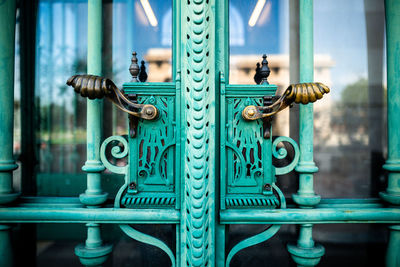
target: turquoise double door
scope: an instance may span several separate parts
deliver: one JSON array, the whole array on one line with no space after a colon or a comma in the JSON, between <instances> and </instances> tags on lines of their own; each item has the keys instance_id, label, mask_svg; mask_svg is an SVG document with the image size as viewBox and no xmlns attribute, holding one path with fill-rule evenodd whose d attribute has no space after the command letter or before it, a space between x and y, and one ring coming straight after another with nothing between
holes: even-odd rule
<instances>
[{"instance_id":1,"label":"turquoise double door","mask_svg":"<svg viewBox=\"0 0 400 267\"><path fill-rule=\"evenodd\" d=\"M277 89L275 85L230 85L226 79L229 75L229 64L228 1L204 0L188 0L174 2L173 41L173 83L125 83L123 90L126 95L135 94L137 103L155 105L160 115L154 120L139 119L130 123L130 133L127 140L121 137L111 137L105 140L101 149L102 153L114 144L114 158L128 157L127 166L117 166L102 155L103 164L111 171L125 175L125 183L118 192L115 202L116 208L146 209L150 212L161 209L176 210L181 212L176 234L176 249L169 248L159 240L147 235L143 241L158 246L170 256L172 263L182 266L225 266L238 251L246 247L264 241L262 237L234 248L230 253L225 253L226 225L220 221L220 212L225 210L260 209L267 210L285 208L284 196L275 184L275 175L290 172L297 163L298 157L286 167L273 167L272 157L283 159L288 154L281 142L288 142L297 150L297 146L290 138L282 137L272 140L271 120L261 119L249 121L242 117L243 108L251 105L260 107L270 104ZM135 239L143 240L133 233L134 227L124 226L124 231ZM274 227L268 233L276 232L278 228ZM121 152L121 143L124 148Z\"/></svg>"}]
</instances>

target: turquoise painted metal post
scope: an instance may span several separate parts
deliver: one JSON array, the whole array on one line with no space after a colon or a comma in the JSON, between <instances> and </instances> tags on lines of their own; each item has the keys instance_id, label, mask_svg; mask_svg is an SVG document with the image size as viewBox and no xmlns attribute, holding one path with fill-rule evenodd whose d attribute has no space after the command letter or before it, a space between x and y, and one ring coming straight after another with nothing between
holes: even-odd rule
<instances>
[{"instance_id":1,"label":"turquoise painted metal post","mask_svg":"<svg viewBox=\"0 0 400 267\"><path fill-rule=\"evenodd\" d=\"M389 226L390 232L390 233L387 252L386 257L386 266L389 267L396 267L400 266L400 225Z\"/></svg>"},{"instance_id":2,"label":"turquoise painted metal post","mask_svg":"<svg viewBox=\"0 0 400 267\"><path fill-rule=\"evenodd\" d=\"M300 104L300 128L299 132L300 152L300 160L296 170L299 174L299 189L297 193L292 196L294 200L300 207L312 207L318 204L321 197L315 194L313 188L313 173L317 173L318 169L314 162L313 157L313 103L305 105ZM299 17L300 37L300 83L313 82L313 68L314 64L313 49L313 0L300 0L300 13Z\"/></svg>"},{"instance_id":3,"label":"turquoise painted metal post","mask_svg":"<svg viewBox=\"0 0 400 267\"><path fill-rule=\"evenodd\" d=\"M16 199L18 194L13 192L12 182L13 178L13 171L18 167L15 162L13 156L13 148L14 98L14 62L15 28L15 0L7 0L0 3L0 73L0 143L0 205L8 203Z\"/></svg>"},{"instance_id":4,"label":"turquoise painted metal post","mask_svg":"<svg viewBox=\"0 0 400 267\"><path fill-rule=\"evenodd\" d=\"M215 8L216 0L199 0L197 1L181 1L181 14L182 38L179 58L182 72L181 109L182 119L181 124L184 128L182 147L184 165L182 170L181 229L181 258L180 262L181 266L215 266L215 227L216 221L215 198L215 184L216 174L215 167L216 161L215 152L215 119L216 115L215 104L216 77L215 64L215 23L216 19Z\"/></svg>"},{"instance_id":5,"label":"turquoise painted metal post","mask_svg":"<svg viewBox=\"0 0 400 267\"><path fill-rule=\"evenodd\" d=\"M399 70L400 62L400 2L395 0L385 0L386 24L387 64L387 93L388 139L388 158L384 167L389 172L388 185L386 192L381 192L381 197L386 201L394 205L400 205L400 136L399 134L400 118L399 114L400 110L400 74Z\"/></svg>"},{"instance_id":6,"label":"turquoise painted metal post","mask_svg":"<svg viewBox=\"0 0 400 267\"><path fill-rule=\"evenodd\" d=\"M101 183L101 173L105 168L100 160L100 151L102 124L102 100L91 100L87 99L87 160L82 169L83 171L87 172L87 190L80 197L81 202L89 207L97 207L104 203L107 198L107 193L102 192ZM88 74L97 75L101 76L102 68L102 0L88 0L88 45L87 70Z\"/></svg>"},{"instance_id":7,"label":"turquoise painted metal post","mask_svg":"<svg viewBox=\"0 0 400 267\"><path fill-rule=\"evenodd\" d=\"M7 225L0 225L0 266L5 267L9 267L13 266L12 251L12 249L10 237L10 231L11 227Z\"/></svg>"},{"instance_id":8,"label":"turquoise painted metal post","mask_svg":"<svg viewBox=\"0 0 400 267\"><path fill-rule=\"evenodd\" d=\"M11 202L17 198L18 194L13 191L13 172L17 167L13 158L13 147L14 91L14 64L15 30L15 26L16 4L15 0L7 0L0 2L0 79L0 166L0 205L5 205ZM0 266L8 267L13 265L10 237L10 227L6 225L0 225Z\"/></svg>"},{"instance_id":9,"label":"turquoise painted metal post","mask_svg":"<svg viewBox=\"0 0 400 267\"><path fill-rule=\"evenodd\" d=\"M91 100L87 99L87 160L82 169L87 173L87 188L84 194L80 195L80 201L89 208L96 208L103 204L107 198L107 193L102 192L101 183L101 173L105 168L100 160L100 147L102 135L102 100ZM102 68L102 0L88 0L88 45L87 70L88 74L97 75L101 76ZM86 225L87 227L87 239L85 244L78 245L75 249L75 254L79 257L82 264L86 266L99 266L103 264L112 250L112 245L103 243L101 239L100 229L100 225L96 223L90 223Z\"/></svg>"},{"instance_id":10,"label":"turquoise painted metal post","mask_svg":"<svg viewBox=\"0 0 400 267\"><path fill-rule=\"evenodd\" d=\"M229 19L227 15L229 11L229 0L225 0L223 1L216 1L216 13L215 26L216 30L215 37L215 49L217 81L216 97L215 101L216 105L216 111L221 111L219 116L216 116L215 126L216 128L216 148L221 147L222 142L221 138L226 138L221 136L222 131L219 126L222 122L220 117L225 115L221 103L221 99L220 95L223 94L223 90L221 83L221 74L225 74L227 78L229 75ZM215 230L215 266L225 266L225 260L227 226L219 223L219 219L218 218ZM221 197L221 165L224 166L221 162L221 149L215 149L216 151L216 163L216 174L218 174L216 180L216 188L220 189L215 193L216 206L217 211L221 210L221 205L220 201Z\"/></svg>"},{"instance_id":11,"label":"turquoise painted metal post","mask_svg":"<svg viewBox=\"0 0 400 267\"><path fill-rule=\"evenodd\" d=\"M313 173L319 171L313 160L313 104L304 105L300 103L300 134L299 138L300 144L300 160L296 170L299 174L299 189L297 193L293 195L294 201L302 208L311 208L320 202L320 196L314 193L313 184ZM313 47L313 0L300 0L299 4L300 52L300 82L304 83L313 81L313 70L314 66ZM315 245L312 236L312 224L300 225L299 238L297 244L289 244L287 248L293 259L299 266L314 266L318 264L325 251L321 245Z\"/></svg>"},{"instance_id":12,"label":"turquoise painted metal post","mask_svg":"<svg viewBox=\"0 0 400 267\"><path fill-rule=\"evenodd\" d=\"M400 136L399 132L400 122L400 116L398 115L400 111L400 73L399 69L400 63L400 2L396 0L385 0L386 29L387 61L387 108L388 124L387 128L388 134L388 157L384 167L388 172L388 186L385 192L381 192L380 196L389 203L394 206L399 207L400 203ZM400 266L400 225L389 227L390 231L390 238L387 252L386 265L389 267Z\"/></svg>"}]
</instances>

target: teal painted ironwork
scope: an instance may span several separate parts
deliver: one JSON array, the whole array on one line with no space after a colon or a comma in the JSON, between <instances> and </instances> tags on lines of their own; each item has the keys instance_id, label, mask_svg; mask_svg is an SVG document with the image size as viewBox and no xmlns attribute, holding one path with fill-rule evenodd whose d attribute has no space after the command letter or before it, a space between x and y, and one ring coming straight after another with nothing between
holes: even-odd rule
<instances>
[{"instance_id":1,"label":"teal painted ironwork","mask_svg":"<svg viewBox=\"0 0 400 267\"><path fill-rule=\"evenodd\" d=\"M13 156L13 145L14 101L14 51L15 29L15 18L16 6L15 1L10 0L0 2L0 26L2 30L0 32L0 76L2 77L0 81L0 130L0 205L10 203L18 197L18 193L13 192L12 182L13 176L13 172L18 166L15 162Z\"/></svg>"},{"instance_id":2,"label":"teal painted ironwork","mask_svg":"<svg viewBox=\"0 0 400 267\"><path fill-rule=\"evenodd\" d=\"M302 208L312 208L320 202L320 196L314 193L313 184L313 173L319 171L313 160L313 129L314 125L313 114L313 104L310 103L306 105L300 104L300 127L299 131L300 153L300 160L296 170L299 174L299 189L297 193L293 195L293 200ZM300 83L312 82L314 78L314 74L313 70L314 66L313 33L313 0L300 0L299 5L300 55ZM312 239L312 224L305 224L300 226L298 244L288 244L287 249L298 266L314 266L318 264L325 251L321 245L315 245Z\"/></svg>"},{"instance_id":3,"label":"teal painted ironwork","mask_svg":"<svg viewBox=\"0 0 400 267\"><path fill-rule=\"evenodd\" d=\"M171 250L166 244L158 239L146 234L139 232L129 225L120 225L120 227L123 231L126 234L132 238L140 242L152 245L157 247L164 251L167 254L171 261L171 266L174 267L176 266L175 257L174 253Z\"/></svg>"},{"instance_id":4,"label":"teal painted ironwork","mask_svg":"<svg viewBox=\"0 0 400 267\"><path fill-rule=\"evenodd\" d=\"M398 116L400 109L400 75L399 71L400 61L400 29L398 26L400 22L400 3L397 1L385 0L386 22L387 66L387 109L388 123L387 127L388 133L388 157L386 163L383 167L389 172L388 176L388 186L385 192L381 192L381 197L388 202L395 205L400 205L400 137L399 133L400 117Z\"/></svg>"},{"instance_id":5,"label":"teal painted ironwork","mask_svg":"<svg viewBox=\"0 0 400 267\"><path fill-rule=\"evenodd\" d=\"M20 207L14 207L0 208L0 223L6 224L9 223L87 223L95 221L99 223L124 224L179 224L180 214L178 210L171 208L161 209L157 208L147 209L120 209L112 208L90 209L79 207L79 203L71 204L68 200L64 200L57 202L54 198L50 198L50 202L46 204L42 203L31 204ZM292 207L285 209L276 209L267 211L262 209L228 209L220 212L220 220L222 224L304 224L308 223L317 224L354 223L389 223L394 224L400 222L400 212L398 208L372 207L365 205L357 204L358 207L348 207L351 203L347 204L341 204L329 205L329 207L319 208L309 210Z\"/></svg>"},{"instance_id":6,"label":"teal painted ironwork","mask_svg":"<svg viewBox=\"0 0 400 267\"><path fill-rule=\"evenodd\" d=\"M5 205L10 203L16 199L19 194L13 191L13 171L18 167L15 162L13 156L13 143L14 103L14 61L15 39L15 29L16 1L12 0L0 1L0 78L0 142L0 205ZM0 225L0 266L9 267L13 266L12 255L12 250L10 238L10 226L6 225Z\"/></svg>"},{"instance_id":7,"label":"teal painted ironwork","mask_svg":"<svg viewBox=\"0 0 400 267\"><path fill-rule=\"evenodd\" d=\"M107 146L111 143L114 143L114 146L111 149L110 153L113 158L118 159L122 159L126 157L129 153L129 148L128 141L122 136L111 136L106 139L102 144L100 150L100 158L104 166L110 171L117 174L122 174L126 175L128 174L128 170L129 164L127 164L123 166L114 165L113 163L109 161L106 155L106 150Z\"/></svg>"},{"instance_id":8,"label":"teal painted ironwork","mask_svg":"<svg viewBox=\"0 0 400 267\"><path fill-rule=\"evenodd\" d=\"M87 172L87 189L80 197L81 202L89 208L97 208L106 201L108 194L103 192L101 186L101 173L105 168L100 160L100 146L102 135L102 100L91 100L87 99L87 160L82 168L83 171ZM88 42L87 71L93 75L101 75L102 69L102 0L88 0ZM87 238L85 244L78 245L75 249L75 253L79 258L82 264L86 266L101 266L106 260L108 256L112 251L112 245L103 243L101 239L101 232L100 225L95 222L87 223Z\"/></svg>"},{"instance_id":9,"label":"teal painted ironwork","mask_svg":"<svg viewBox=\"0 0 400 267\"><path fill-rule=\"evenodd\" d=\"M213 151L215 147L215 104L216 88L215 59L215 20L216 16L215 7L216 0L200 0L198 1L181 1L181 42L181 49L179 57L182 74L181 107L183 112L182 123L185 138L181 157L184 163L182 173L183 181L181 205L181 246L180 250L181 266L215 266L215 234L216 214L214 197L215 191L216 174L214 165L216 160Z\"/></svg>"},{"instance_id":10,"label":"teal painted ironwork","mask_svg":"<svg viewBox=\"0 0 400 267\"><path fill-rule=\"evenodd\" d=\"M100 223L119 224L123 232L135 240L156 246L167 254L173 266L228 266L236 253L250 246L266 241L278 231L281 224L300 224L300 234L297 244L288 245L288 249L298 266L315 266L324 253L324 248L312 240L312 224L341 223L383 223L400 224L400 210L396 205L399 191L398 176L398 152L395 148L399 140L394 127L400 123L393 115L398 113L399 77L394 67L398 65L399 30L393 27L398 21L399 3L387 0L388 46L389 126L389 157L385 168L390 171L388 190L380 196L394 206L386 207L378 200L321 200L313 191L313 174L318 170L313 161L312 147L313 128L312 105L301 106L300 149L290 137L272 137L272 128L263 120L244 121L240 112L248 105L264 106L264 96L275 97L275 85L229 85L223 74L228 75L229 62L228 1L194 0L190 1L173 1L173 83L124 83L124 93L134 96L138 102L155 105L161 115L154 121L137 120L137 125L132 120L129 128L137 133L132 136L110 136L101 144L101 100L88 100L87 161L83 169L87 172L87 190L80 198L24 198L12 207L0 207L0 223L86 223L88 234L86 242L76 247L75 252L85 266L100 266L112 251L112 246L102 242L100 231ZM300 0L301 58L301 82L313 81L312 0ZM89 36L88 73L101 75L101 0L89 0ZM266 230L237 243L225 256L226 225L240 223L273 225ZM176 253L161 240L135 230L133 224L176 224ZM294 199L297 205L286 208L285 199L276 184L276 176L290 172L297 165L296 169L300 174L300 188ZM112 207L100 207L108 197L100 185L100 174L105 167L112 172L125 175ZM16 166L12 159L12 147L0 146L0 159L10 160L1 165L0 174L11 179L1 179L0 197L11 194L12 167ZM397 266L400 242L399 226L393 224L387 255L387 266ZM11 265L9 227L0 225L0 265ZM9 119L12 112L12 98L0 89L0 110ZM12 138L12 124L7 120L0 122L1 130L0 142L9 145ZM282 168L273 166L272 159L282 160L288 153L290 145L294 153L294 159ZM8 46L6 63L12 58L9 42L0 31L0 43ZM16 19L8 14L0 17L0 22ZM7 93L12 91L12 79L6 81ZM12 68L0 68L0 72L12 73ZM0 6L0 14L4 14L4 2ZM267 129L271 135L264 135Z\"/></svg>"},{"instance_id":11,"label":"teal painted ironwork","mask_svg":"<svg viewBox=\"0 0 400 267\"><path fill-rule=\"evenodd\" d=\"M231 261L235 254L237 254L239 251L249 247L266 241L273 236L278 232L281 226L281 225L277 224L276 225L272 225L262 232L246 239L240 242L234 246L228 254L226 261L226 267L229 267ZM280 190L276 185L273 185L274 191L275 189L278 195L279 195L280 201L280 209L284 209L286 208L286 204L285 199L282 192Z\"/></svg>"},{"instance_id":12,"label":"teal painted ironwork","mask_svg":"<svg viewBox=\"0 0 400 267\"><path fill-rule=\"evenodd\" d=\"M82 168L83 171L87 172L87 188L84 194L80 196L82 203L88 206L98 207L107 200L107 193L103 193L101 186L101 172L105 169L100 160L100 154L99 156L102 133L102 99L91 100L87 99L87 160ZM102 56L102 31L101 27L102 23L102 1L98 0L89 0L88 5L88 45L87 68L88 73L94 75L101 75L102 69L102 64L101 60Z\"/></svg>"},{"instance_id":13,"label":"teal painted ironwork","mask_svg":"<svg viewBox=\"0 0 400 267\"><path fill-rule=\"evenodd\" d=\"M386 260L386 266L389 267L393 267L400 266L400 227L399 225L389 226L390 232L390 233L387 251Z\"/></svg>"},{"instance_id":14,"label":"teal painted ironwork","mask_svg":"<svg viewBox=\"0 0 400 267\"><path fill-rule=\"evenodd\" d=\"M382 167L388 171L388 185L386 191L380 193L381 198L390 204L399 208L400 202L400 138L399 131L400 119L399 115L400 109L400 74L399 70L400 62L400 29L398 25L400 24L400 2L393 0L385 0L386 29L387 63L387 110L388 122L387 126L388 138L388 156L386 164ZM394 267L400 265L400 225L396 225L389 227L390 237L387 251L386 266Z\"/></svg>"},{"instance_id":15,"label":"teal painted ironwork","mask_svg":"<svg viewBox=\"0 0 400 267\"><path fill-rule=\"evenodd\" d=\"M281 146L278 150L278 145L281 143L285 142L289 143L294 150L294 155L293 159L287 166L281 167L275 167L275 175L281 175L286 174L292 171L296 166L299 160L300 155L299 148L296 142L292 139L288 137L283 136L279 136L281 137L276 138L273 143L272 146L272 152L273 156L277 159L284 159L286 158L288 153L286 148Z\"/></svg>"},{"instance_id":16,"label":"teal painted ironwork","mask_svg":"<svg viewBox=\"0 0 400 267\"><path fill-rule=\"evenodd\" d=\"M313 129L314 125L313 116L313 104L310 103L306 105L300 104L300 127L299 131L300 153L300 160L296 170L299 174L299 189L297 193L293 195L293 199L299 206L310 207L314 206L319 203L321 197L314 193L313 186L313 173L317 172L318 169L313 160ZM300 0L300 7L299 23L300 33L300 82L312 82L314 73L313 70L314 65L313 46L313 0Z\"/></svg>"},{"instance_id":17,"label":"teal painted ironwork","mask_svg":"<svg viewBox=\"0 0 400 267\"><path fill-rule=\"evenodd\" d=\"M11 241L11 236L10 238L11 231L11 227L7 225L0 225L0 265L6 267L12 267L13 265L13 257Z\"/></svg>"}]
</instances>

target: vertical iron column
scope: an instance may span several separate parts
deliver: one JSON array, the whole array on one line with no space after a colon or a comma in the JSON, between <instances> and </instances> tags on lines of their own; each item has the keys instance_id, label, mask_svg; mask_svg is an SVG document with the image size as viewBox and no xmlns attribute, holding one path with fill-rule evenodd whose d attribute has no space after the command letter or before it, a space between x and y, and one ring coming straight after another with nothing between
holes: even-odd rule
<instances>
[{"instance_id":1,"label":"vertical iron column","mask_svg":"<svg viewBox=\"0 0 400 267\"><path fill-rule=\"evenodd\" d=\"M87 160L82 170L87 172L87 188L84 194L80 195L80 201L89 208L97 208L105 202L108 194L103 192L101 186L101 173L105 168L100 160L100 146L102 135L102 100L91 100L87 99ZM101 76L102 68L102 0L88 0L88 46L87 69L88 74L97 75ZM86 266L99 266L103 264L112 250L112 245L104 244L101 239L100 229L100 225L96 223L87 223L87 238L85 244L78 245L75 249L75 254L79 257L82 264Z\"/></svg>"},{"instance_id":2,"label":"vertical iron column","mask_svg":"<svg viewBox=\"0 0 400 267\"><path fill-rule=\"evenodd\" d=\"M400 73L399 69L400 63L400 2L396 0L385 0L386 32L387 58L387 110L388 124L387 128L388 134L388 156L384 168L389 172L388 177L388 185L386 191L379 193L383 200L394 206L399 207L400 203L400 136L399 132L400 122ZM400 266L400 225L390 226L390 238L387 252L386 265L389 267Z\"/></svg>"},{"instance_id":3,"label":"vertical iron column","mask_svg":"<svg viewBox=\"0 0 400 267\"><path fill-rule=\"evenodd\" d=\"M13 192L13 172L17 167L13 157L13 143L14 103L14 61L15 39L15 26L16 4L16 0L6 0L0 2L0 90L0 178L0 205L4 205L10 203L18 197L17 193ZM0 225L0 266L8 267L13 265L12 256L12 251L10 239L10 226L6 225Z\"/></svg>"},{"instance_id":4,"label":"vertical iron column","mask_svg":"<svg viewBox=\"0 0 400 267\"><path fill-rule=\"evenodd\" d=\"M296 170L299 174L299 189L297 193L293 195L294 201L302 208L311 208L319 203L321 197L315 194L313 188L313 173L319 171L313 160L313 104L304 105L300 103L300 129L299 133L300 151L300 160ZM313 82L313 70L314 66L313 47L313 0L300 0L299 5L300 53L300 83ZM297 244L288 244L287 249L298 266L314 266L318 264L325 251L321 245L315 244L312 238L312 224L300 225L299 236Z\"/></svg>"},{"instance_id":5,"label":"vertical iron column","mask_svg":"<svg viewBox=\"0 0 400 267\"><path fill-rule=\"evenodd\" d=\"M388 185L386 191L380 194L384 200L394 205L400 205L400 136L399 132L400 122L400 118L399 114L400 110L400 70L399 72L400 60L400 2L395 0L385 0L386 32L387 58L387 115L388 125L387 129L388 133L388 157L384 166L385 169L389 172L388 179Z\"/></svg>"},{"instance_id":6,"label":"vertical iron column","mask_svg":"<svg viewBox=\"0 0 400 267\"><path fill-rule=\"evenodd\" d=\"M300 154L300 160L296 169L299 174L299 189L297 193L293 195L294 201L301 207L312 207L318 204L320 200L320 196L314 193L313 184L313 173L317 173L318 169L313 160L313 104L311 103L306 105L300 104L299 110L300 114L300 127L299 132ZM313 0L300 0L299 10L300 12L299 18L300 38L300 83L312 82L314 73L313 72L314 63L313 50Z\"/></svg>"},{"instance_id":7,"label":"vertical iron column","mask_svg":"<svg viewBox=\"0 0 400 267\"><path fill-rule=\"evenodd\" d=\"M215 266L216 192L215 188L216 176L215 164L217 159L214 152L216 148L215 123L216 112L215 105L216 80L215 61L215 7L217 0L197 0L195 1L181 1L181 48L179 57L181 61L182 80L181 103L182 147L183 158L181 188L181 226L180 266Z\"/></svg>"},{"instance_id":8,"label":"vertical iron column","mask_svg":"<svg viewBox=\"0 0 400 267\"><path fill-rule=\"evenodd\" d=\"M103 192L101 186L101 173L105 168L100 160L100 149L102 125L102 100L97 99L93 100L87 99L87 160L82 168L83 171L87 172L87 188L84 194L79 195L81 202L89 207L98 207L106 201L108 194ZM101 76L102 68L102 0L88 0L88 45L87 70L88 74L97 75Z\"/></svg>"},{"instance_id":9,"label":"vertical iron column","mask_svg":"<svg viewBox=\"0 0 400 267\"><path fill-rule=\"evenodd\" d=\"M222 191L226 189L221 187L221 180L226 178L221 176L221 169L225 166L221 156L221 144L226 144L222 142L225 136L222 136L221 121L222 117L225 116L225 111L221 102L221 95L225 94L225 85L222 85L223 75L229 79L229 15L229 0L225 0L223 1L216 1L215 38L216 77L215 103L216 103L215 129L216 129L215 150L216 163L215 194L216 223L215 230L215 266L220 267L225 266L226 258L225 252L226 250L226 236L228 233L228 227L219 223L219 218L218 214L221 208L221 197Z\"/></svg>"}]
</instances>

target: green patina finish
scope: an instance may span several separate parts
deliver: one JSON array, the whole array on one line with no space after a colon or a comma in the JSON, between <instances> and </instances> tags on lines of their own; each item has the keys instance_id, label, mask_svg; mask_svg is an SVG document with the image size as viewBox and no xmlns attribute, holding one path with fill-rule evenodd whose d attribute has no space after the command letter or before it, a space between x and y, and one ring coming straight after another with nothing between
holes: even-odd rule
<instances>
[{"instance_id":1,"label":"green patina finish","mask_svg":"<svg viewBox=\"0 0 400 267\"><path fill-rule=\"evenodd\" d=\"M302 208L311 208L320 202L320 196L314 193L313 184L313 173L319 171L313 160L313 133L314 129L313 110L313 104L304 105L300 103L300 127L299 131L300 151L300 160L296 170L299 174L299 189L297 193L293 195L293 200ZM314 78L314 73L313 26L313 0L300 0L299 5L300 53L300 82L313 82ZM312 224L305 224L300 225L299 236L297 244L288 244L287 249L298 266L314 266L318 264L324 253L324 248L320 245L315 245L312 236Z\"/></svg>"},{"instance_id":2,"label":"green patina finish","mask_svg":"<svg viewBox=\"0 0 400 267\"><path fill-rule=\"evenodd\" d=\"M386 192L381 193L381 197L388 202L395 205L400 205L400 137L399 133L400 117L397 112L400 110L400 56L400 27L398 26L400 22L400 5L399 1L385 1L386 13L387 59L387 96L388 136L388 158L384 167L389 173L388 186Z\"/></svg>"},{"instance_id":3,"label":"green patina finish","mask_svg":"<svg viewBox=\"0 0 400 267\"><path fill-rule=\"evenodd\" d=\"M14 161L13 152L13 130L14 116L13 112L14 98L14 51L15 29L15 24L16 6L15 1L9 0L0 2L0 28L2 29L0 32L0 114L0 171L0 205L8 203L14 200L18 195L13 193L12 182L13 177L12 172L18 167Z\"/></svg>"},{"instance_id":4,"label":"green patina finish","mask_svg":"<svg viewBox=\"0 0 400 267\"><path fill-rule=\"evenodd\" d=\"M387 63L387 109L388 123L387 127L388 137L388 157L386 163L383 167L389 172L388 177L388 185L386 191L380 193L381 198L392 205L399 207L400 203L400 136L399 132L400 118L399 114L400 108L400 26L400 2L395 0L385 0L386 29ZM389 267L400 266L400 226L396 225L388 228L390 229L390 238L387 252L386 265Z\"/></svg>"},{"instance_id":5,"label":"green patina finish","mask_svg":"<svg viewBox=\"0 0 400 267\"><path fill-rule=\"evenodd\" d=\"M15 29L16 1L12 0L0 1L0 80L0 168L0 205L4 205L13 201L18 197L17 193L13 192L13 171L18 167L15 162L13 156L13 131L14 115L13 111L14 99L14 51ZM0 266L9 267L13 265L11 248L10 229L9 225L0 225Z\"/></svg>"},{"instance_id":6,"label":"green patina finish","mask_svg":"<svg viewBox=\"0 0 400 267\"><path fill-rule=\"evenodd\" d=\"M102 191L101 182L101 173L105 168L100 160L100 147L102 136L102 100L87 100L87 160L82 168L83 171L87 172L87 189L80 197L81 202L89 208L97 208L107 200L108 194ZM102 75L102 69L102 0L88 0L88 45L87 68L88 73L94 75ZM81 263L86 266L101 266L105 261L112 250L112 244L103 244L100 231L100 225L95 222L87 223L87 238L85 244L78 245L75 249L75 253L79 258Z\"/></svg>"},{"instance_id":7,"label":"green patina finish","mask_svg":"<svg viewBox=\"0 0 400 267\"><path fill-rule=\"evenodd\" d=\"M173 1L173 83L124 83L123 88L125 94L136 94L138 103L155 105L161 115L154 121L138 119L137 126L130 124L136 135L112 136L102 141L102 100L87 100L87 160L83 168L87 176L87 189L79 198L26 197L12 207L0 207L0 223L85 223L87 228L87 241L75 247L75 252L84 266L101 266L112 251L112 246L102 242L100 224L118 224L123 233L135 240L158 247L169 256L172 266L228 266L236 254L246 248L266 241L279 231L282 224L299 224L300 229L297 243L288 245L288 251L298 266L316 266L325 252L322 246L314 243L312 236L313 224L338 223L390 223L390 240L388 245L387 266L399 266L400 233L398 224L400 220L399 197L399 167L400 163L399 140L396 125L400 125L398 116L400 97L400 77L398 71L400 48L399 16L400 4L393 0L386 1L387 17L389 155L385 168L390 172L388 190L380 196L393 206L387 207L377 199L359 200L349 199L323 200L313 192L313 173L318 171L313 159L313 106L309 104L300 106L300 147L289 137L272 137L273 129L262 120L246 121L241 116L242 109L249 105L263 106L264 96L274 97L277 89L276 85L232 85L224 78L229 76L229 42L228 1L205 0ZM0 204L8 203L17 196L12 190L12 170L16 167L12 153L13 75L14 43L10 42L14 34L14 27L8 28L3 25L15 25L15 1L4 1L0 5L0 25L10 30L0 32L0 61L5 67L0 68L0 76L10 78L0 80L1 131L0 140ZM300 0L300 82L313 82L313 0ZM88 0L88 74L101 75L102 0ZM242 240L225 253L226 230L228 224L272 224L265 231ZM161 240L137 230L133 224L176 224L176 249L171 248ZM276 184L276 179L294 169L300 174L299 190L293 197L296 204L287 206L283 194ZM114 201L114 207L102 207L108 196L101 187L101 172L105 169L124 177L123 183L119 178L114 181L119 189ZM0 225L0 266L11 266L10 226ZM292 147L294 158L285 166L273 166L273 159L282 160L288 155L287 145ZM270 130L271 136L264 135L265 130Z\"/></svg>"}]
</instances>

